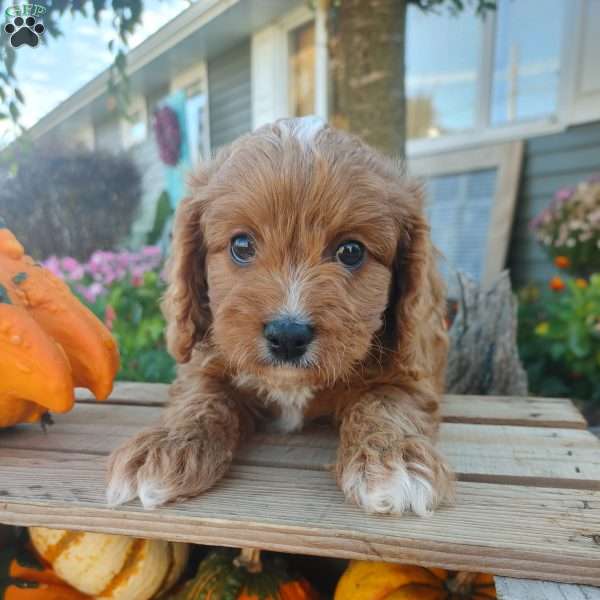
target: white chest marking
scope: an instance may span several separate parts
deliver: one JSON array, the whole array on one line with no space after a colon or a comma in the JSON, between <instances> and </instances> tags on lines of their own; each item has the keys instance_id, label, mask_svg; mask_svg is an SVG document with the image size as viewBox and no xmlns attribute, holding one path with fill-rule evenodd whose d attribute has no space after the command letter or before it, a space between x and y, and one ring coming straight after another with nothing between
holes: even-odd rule
<instances>
[{"instance_id":1,"label":"white chest marking","mask_svg":"<svg viewBox=\"0 0 600 600\"><path fill-rule=\"evenodd\" d=\"M270 424L270 429L284 433L298 431L302 428L304 421L304 413L307 405L314 395L313 390L309 387L301 387L299 388L280 390L270 390L267 394L268 400L279 407L280 411L279 417Z\"/></svg>"},{"instance_id":2,"label":"white chest marking","mask_svg":"<svg viewBox=\"0 0 600 600\"><path fill-rule=\"evenodd\" d=\"M241 375L234 378L234 383L240 387L251 388L255 390L259 398L267 404L275 405L279 409L280 415L268 425L269 430L285 433L301 430L304 422L304 412L309 402L314 396L314 389L308 386L304 386L285 388L272 388L264 385L256 379L250 376Z\"/></svg>"}]
</instances>

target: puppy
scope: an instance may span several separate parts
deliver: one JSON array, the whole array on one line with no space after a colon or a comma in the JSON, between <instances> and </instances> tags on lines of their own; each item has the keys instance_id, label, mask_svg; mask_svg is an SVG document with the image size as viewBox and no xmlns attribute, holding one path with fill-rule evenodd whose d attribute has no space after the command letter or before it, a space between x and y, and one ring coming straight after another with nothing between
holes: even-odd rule
<instances>
[{"instance_id":1,"label":"puppy","mask_svg":"<svg viewBox=\"0 0 600 600\"><path fill-rule=\"evenodd\" d=\"M445 294L423 211L421 190L391 162L353 136L327 127L314 118L279 120L239 139L198 170L191 182L190 193L177 209L168 286L163 308L168 322L167 343L179 366L170 401L159 424L138 434L111 455L107 499L112 506L138 497L146 508L194 496L211 487L225 474L240 443L262 421L283 432L299 431L307 420L331 414L340 428L336 478L346 497L370 512L427 514L451 492L452 475L434 445L447 352L447 338L444 326Z\"/></svg>"}]
</instances>

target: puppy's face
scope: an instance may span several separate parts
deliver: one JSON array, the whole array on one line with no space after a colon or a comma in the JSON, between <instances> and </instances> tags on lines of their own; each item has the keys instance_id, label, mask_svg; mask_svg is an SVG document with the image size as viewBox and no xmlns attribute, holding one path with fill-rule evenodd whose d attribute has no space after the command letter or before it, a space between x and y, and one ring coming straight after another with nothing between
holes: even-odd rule
<instances>
[{"instance_id":1,"label":"puppy's face","mask_svg":"<svg viewBox=\"0 0 600 600\"><path fill-rule=\"evenodd\" d=\"M171 352L182 361L188 360L192 344L207 339L225 360L232 375L252 376L269 386L301 385L326 386L348 379L369 361L379 362L387 328L395 327L398 268L404 243L411 238L420 209L416 189L409 186L392 165L353 137L327 128L311 134L295 129L297 121L264 128L238 141L201 174L191 196L179 210L174 241L174 265L166 304ZM410 279L422 271L420 258Z\"/></svg>"},{"instance_id":2,"label":"puppy's face","mask_svg":"<svg viewBox=\"0 0 600 600\"><path fill-rule=\"evenodd\" d=\"M251 136L235 148L212 177L207 187L201 222L203 232L205 281L211 318L210 337L235 374L257 377L267 385L302 385L327 386L350 377L366 361L377 356L378 337L389 300L394 262L402 231L394 196L396 183L365 147L344 135L326 130L308 140L277 129L275 133Z\"/></svg>"}]
</instances>

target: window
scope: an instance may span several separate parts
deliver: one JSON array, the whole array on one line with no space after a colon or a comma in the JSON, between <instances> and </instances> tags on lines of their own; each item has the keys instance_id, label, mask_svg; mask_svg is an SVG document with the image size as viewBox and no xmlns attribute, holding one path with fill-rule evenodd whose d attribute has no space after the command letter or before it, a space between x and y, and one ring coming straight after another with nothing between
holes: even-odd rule
<instances>
[{"instance_id":1,"label":"window","mask_svg":"<svg viewBox=\"0 0 600 600\"><path fill-rule=\"evenodd\" d=\"M128 149L142 143L147 139L149 126L146 99L143 95L139 95L132 98L127 108L127 116L123 116L119 117L120 138L124 149Z\"/></svg>"},{"instance_id":2,"label":"window","mask_svg":"<svg viewBox=\"0 0 600 600\"><path fill-rule=\"evenodd\" d=\"M492 103L492 124L499 124L542 117L556 112L557 106L560 63L562 25L564 21L564 7L563 0L543 0L543 17L540 18L540 0L521 0L517 2L500 2L496 18L496 29Z\"/></svg>"},{"instance_id":3,"label":"window","mask_svg":"<svg viewBox=\"0 0 600 600\"><path fill-rule=\"evenodd\" d=\"M449 133L471 129L475 126L478 85L478 69L482 43L480 19L475 16L472 10L467 10L453 18L445 14L426 13L409 4L408 16L406 58L407 132L409 138L436 137Z\"/></svg>"},{"instance_id":4,"label":"window","mask_svg":"<svg viewBox=\"0 0 600 600\"><path fill-rule=\"evenodd\" d=\"M146 113L142 110L138 110L131 113L126 125L127 130L126 139L126 143L128 147L139 143L146 139L147 133Z\"/></svg>"},{"instance_id":5,"label":"window","mask_svg":"<svg viewBox=\"0 0 600 600\"><path fill-rule=\"evenodd\" d=\"M408 139L432 138L462 132L483 131L519 122L542 120L555 115L558 110L560 63L567 0L544 0L542 17L539 0L497 0L497 10L489 12L484 19L475 15L473 7L467 4L465 10L456 16L447 12L425 13L412 4L408 8L406 62L407 131Z\"/></svg>"},{"instance_id":6,"label":"window","mask_svg":"<svg viewBox=\"0 0 600 600\"><path fill-rule=\"evenodd\" d=\"M198 82L186 88L187 99L185 107L186 128L189 146L190 156L192 164L208 158L210 154L210 146L208 136L208 115L207 96L203 82Z\"/></svg>"},{"instance_id":7,"label":"window","mask_svg":"<svg viewBox=\"0 0 600 600\"><path fill-rule=\"evenodd\" d=\"M289 72L290 76L289 96L290 106L290 116L303 116L315 113L315 103L316 93L315 80L316 66L315 43L315 23L312 21L290 32Z\"/></svg>"}]
</instances>

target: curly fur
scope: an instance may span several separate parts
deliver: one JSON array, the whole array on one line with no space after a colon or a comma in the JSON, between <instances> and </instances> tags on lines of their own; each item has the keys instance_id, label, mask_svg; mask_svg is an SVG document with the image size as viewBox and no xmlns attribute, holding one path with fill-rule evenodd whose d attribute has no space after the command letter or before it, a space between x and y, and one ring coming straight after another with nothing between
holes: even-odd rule
<instances>
[{"instance_id":1,"label":"curly fur","mask_svg":"<svg viewBox=\"0 0 600 600\"><path fill-rule=\"evenodd\" d=\"M264 418L292 430L307 420L330 413L340 427L337 479L347 497L370 511L426 514L451 493L453 476L434 446L447 351L447 338L443 323L445 296L424 214L421 188L402 173L398 166L349 134L297 120L282 120L239 139L200 168L190 183L190 192L177 211L167 293L164 300L169 350L180 365L171 400L159 424L128 441L113 454L109 468L108 502L120 503L138 496L146 507L200 494L225 474L239 443ZM262 331L265 322L284 311L299 311L313 323L317 335L301 367L287 367L270 362ZM359 269L350 272L333 259L336 246L348 238L363 242L368 256ZM230 259L229 241L241 231L253 235L258 253L252 264L241 268Z\"/></svg>"}]
</instances>

